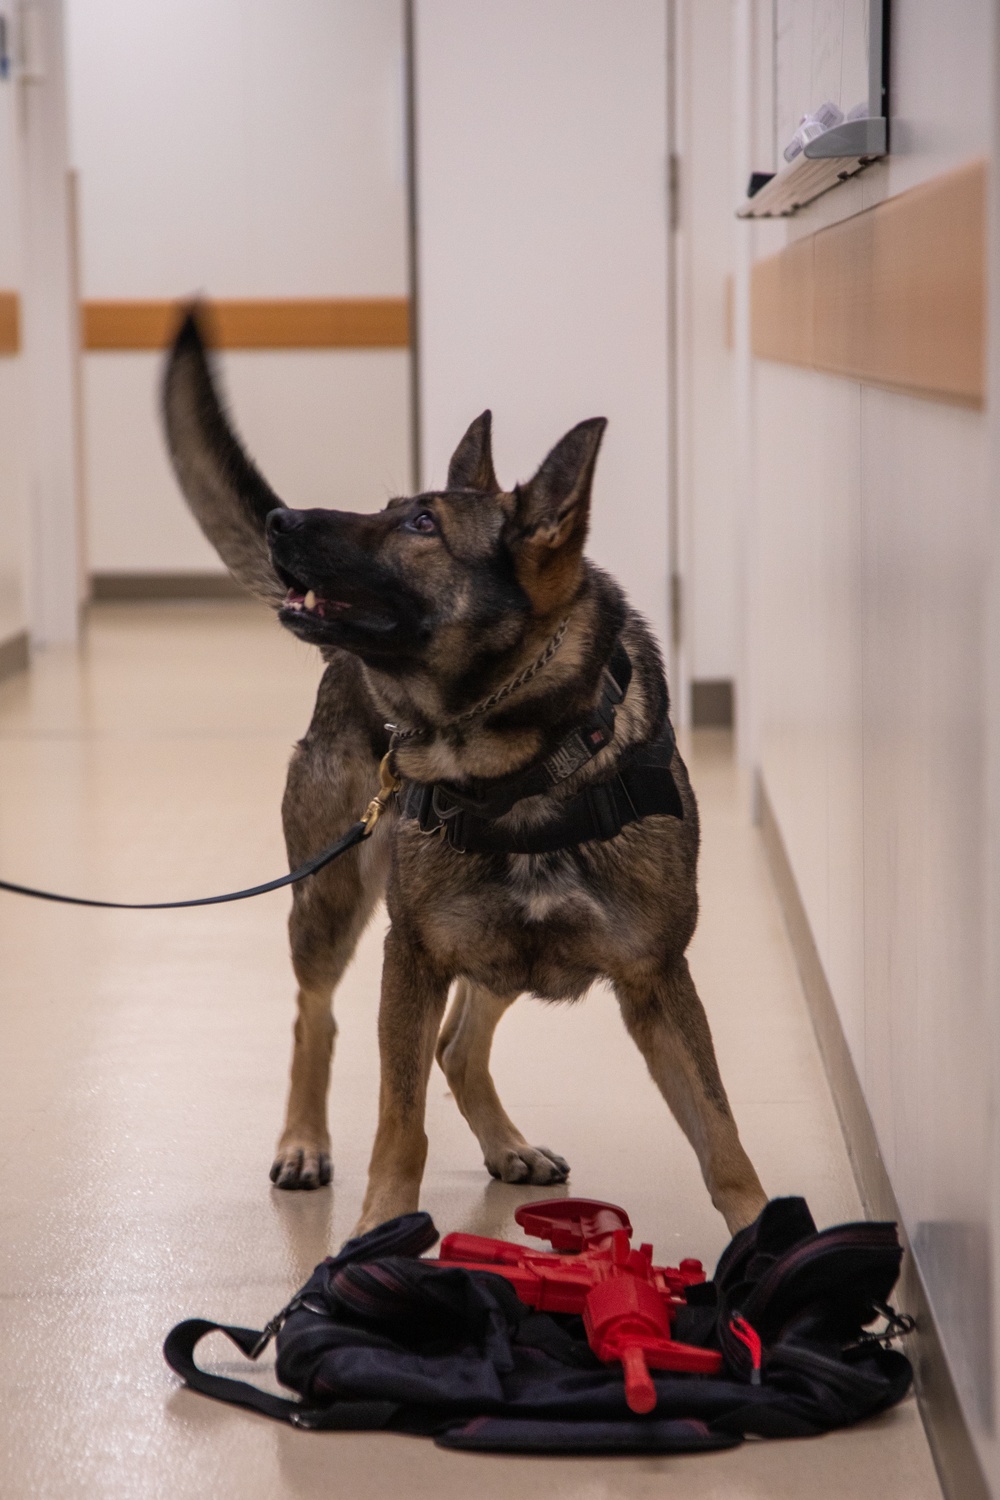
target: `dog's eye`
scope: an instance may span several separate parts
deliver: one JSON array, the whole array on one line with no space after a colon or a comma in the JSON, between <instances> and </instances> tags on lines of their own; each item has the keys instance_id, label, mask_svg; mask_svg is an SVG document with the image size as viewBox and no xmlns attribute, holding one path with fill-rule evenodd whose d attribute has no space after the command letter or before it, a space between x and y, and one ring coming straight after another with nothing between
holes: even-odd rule
<instances>
[{"instance_id":1,"label":"dog's eye","mask_svg":"<svg viewBox=\"0 0 1000 1500\"><path fill-rule=\"evenodd\" d=\"M418 514L410 519L406 524L407 529L423 534L432 534L437 532L438 528L434 516L429 512L424 511Z\"/></svg>"}]
</instances>

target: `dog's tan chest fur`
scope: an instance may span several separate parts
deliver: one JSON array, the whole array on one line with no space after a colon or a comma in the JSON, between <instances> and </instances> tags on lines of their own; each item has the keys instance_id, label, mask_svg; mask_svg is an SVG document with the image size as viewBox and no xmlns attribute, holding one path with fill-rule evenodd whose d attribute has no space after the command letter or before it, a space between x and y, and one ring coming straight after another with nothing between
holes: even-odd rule
<instances>
[{"instance_id":1,"label":"dog's tan chest fur","mask_svg":"<svg viewBox=\"0 0 1000 1500\"><path fill-rule=\"evenodd\" d=\"M653 918L635 898L627 878L613 890L601 872L601 852L582 862L571 855L505 857L506 879L498 882L494 862L456 853L438 838L419 834L412 823L396 827L396 861L389 894L390 912L426 953L433 968L461 976L498 994L531 993L546 999L575 999L611 968L627 967L649 951ZM635 838L637 874L643 870L645 837ZM661 901L669 901L669 882L663 881Z\"/></svg>"}]
</instances>

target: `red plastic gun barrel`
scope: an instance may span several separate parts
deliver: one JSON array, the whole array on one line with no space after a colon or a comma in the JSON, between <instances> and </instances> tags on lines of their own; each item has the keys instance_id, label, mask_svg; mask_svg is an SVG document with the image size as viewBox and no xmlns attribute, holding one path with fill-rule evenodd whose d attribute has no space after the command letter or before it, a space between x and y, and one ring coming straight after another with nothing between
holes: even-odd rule
<instances>
[{"instance_id":1,"label":"red plastic gun barrel","mask_svg":"<svg viewBox=\"0 0 1000 1500\"><path fill-rule=\"evenodd\" d=\"M624 1346L621 1351L621 1362L624 1374L626 1400L630 1409L639 1414L646 1414L654 1409L657 1399L655 1386L648 1370L642 1349L637 1346Z\"/></svg>"}]
</instances>

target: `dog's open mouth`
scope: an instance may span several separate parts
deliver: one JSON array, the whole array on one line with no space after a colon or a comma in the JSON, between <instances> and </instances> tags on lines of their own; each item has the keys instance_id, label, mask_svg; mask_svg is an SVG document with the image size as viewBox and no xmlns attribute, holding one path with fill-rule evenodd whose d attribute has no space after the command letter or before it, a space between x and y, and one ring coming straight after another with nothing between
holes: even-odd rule
<instances>
[{"instance_id":1,"label":"dog's open mouth","mask_svg":"<svg viewBox=\"0 0 1000 1500\"><path fill-rule=\"evenodd\" d=\"M304 614L323 619L329 615L349 610L352 606L346 601L319 598L313 589L302 591L296 587L290 587L286 596L283 608L299 614Z\"/></svg>"},{"instance_id":2,"label":"dog's open mouth","mask_svg":"<svg viewBox=\"0 0 1000 1500\"><path fill-rule=\"evenodd\" d=\"M274 565L281 581L287 586L287 592L282 608L283 613L287 611L294 615L319 619L324 619L349 610L351 606L349 602L320 596L314 589L275 562Z\"/></svg>"},{"instance_id":3,"label":"dog's open mouth","mask_svg":"<svg viewBox=\"0 0 1000 1500\"><path fill-rule=\"evenodd\" d=\"M382 637L394 633L396 622L393 613L387 609L382 601L363 590L351 590L349 599L323 593L292 573L272 559L276 571L287 592L279 613L279 620L303 639L318 643L343 643L372 636Z\"/></svg>"}]
</instances>

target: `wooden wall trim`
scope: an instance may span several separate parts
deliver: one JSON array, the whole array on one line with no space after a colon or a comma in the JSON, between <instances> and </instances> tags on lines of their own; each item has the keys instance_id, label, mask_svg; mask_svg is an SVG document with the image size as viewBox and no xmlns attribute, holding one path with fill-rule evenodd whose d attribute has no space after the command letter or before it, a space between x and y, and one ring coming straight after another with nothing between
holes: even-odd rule
<instances>
[{"instance_id":1,"label":"wooden wall trim","mask_svg":"<svg viewBox=\"0 0 1000 1500\"><path fill-rule=\"evenodd\" d=\"M215 346L226 349L406 348L409 343L409 303L406 297L381 298L246 300L218 300L203 305L206 322ZM168 344L176 328L183 303L167 300L126 301L90 300L82 304L82 346L89 351L160 349Z\"/></svg>"},{"instance_id":2,"label":"wooden wall trim","mask_svg":"<svg viewBox=\"0 0 1000 1500\"><path fill-rule=\"evenodd\" d=\"M234 600L252 604L254 597L227 573L219 572L96 572L90 575L90 597L94 603L176 600Z\"/></svg>"},{"instance_id":3,"label":"wooden wall trim","mask_svg":"<svg viewBox=\"0 0 1000 1500\"><path fill-rule=\"evenodd\" d=\"M11 676L26 670L30 664L30 650L28 631L20 631L0 642L0 682Z\"/></svg>"},{"instance_id":4,"label":"wooden wall trim","mask_svg":"<svg viewBox=\"0 0 1000 1500\"><path fill-rule=\"evenodd\" d=\"M751 287L751 347L754 355L767 359L807 366L814 364L814 235L791 244L779 254L753 264Z\"/></svg>"},{"instance_id":5,"label":"wooden wall trim","mask_svg":"<svg viewBox=\"0 0 1000 1500\"><path fill-rule=\"evenodd\" d=\"M17 355L20 351L20 301L18 293L13 291L0 291L0 355Z\"/></svg>"},{"instance_id":6,"label":"wooden wall trim","mask_svg":"<svg viewBox=\"0 0 1000 1500\"><path fill-rule=\"evenodd\" d=\"M981 408L985 402L986 326L986 162L972 162L796 242L753 266L751 289L751 349L760 358L801 365L925 397Z\"/></svg>"}]
</instances>

